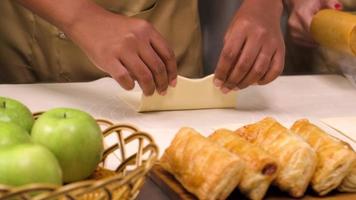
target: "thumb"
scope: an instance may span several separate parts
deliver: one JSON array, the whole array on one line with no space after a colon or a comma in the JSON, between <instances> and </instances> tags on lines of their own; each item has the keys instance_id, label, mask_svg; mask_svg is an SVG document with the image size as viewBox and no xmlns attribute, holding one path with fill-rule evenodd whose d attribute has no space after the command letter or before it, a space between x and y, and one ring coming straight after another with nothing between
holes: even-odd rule
<instances>
[{"instance_id":1,"label":"thumb","mask_svg":"<svg viewBox=\"0 0 356 200\"><path fill-rule=\"evenodd\" d=\"M340 1L336 0L324 0L323 3L323 8L335 9L336 10L341 10L343 9L343 5Z\"/></svg>"}]
</instances>

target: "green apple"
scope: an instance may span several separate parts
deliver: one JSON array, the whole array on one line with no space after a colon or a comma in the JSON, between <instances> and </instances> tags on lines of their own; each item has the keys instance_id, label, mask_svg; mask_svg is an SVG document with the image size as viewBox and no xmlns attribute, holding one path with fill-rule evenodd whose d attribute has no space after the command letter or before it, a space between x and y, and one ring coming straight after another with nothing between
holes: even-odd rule
<instances>
[{"instance_id":1,"label":"green apple","mask_svg":"<svg viewBox=\"0 0 356 200\"><path fill-rule=\"evenodd\" d=\"M12 186L19 186L34 183L46 183L60 185L62 184L62 172L59 164L56 158L49 150L42 146L31 143L25 144L20 144L4 148L0 148L0 184Z\"/></svg>"},{"instance_id":2,"label":"green apple","mask_svg":"<svg viewBox=\"0 0 356 200\"><path fill-rule=\"evenodd\" d=\"M14 123L10 122L1 122L0 120L0 148L3 147L14 145L22 143L27 143L31 141L31 138L28 132L21 127Z\"/></svg>"},{"instance_id":3,"label":"green apple","mask_svg":"<svg viewBox=\"0 0 356 200\"><path fill-rule=\"evenodd\" d=\"M61 166L63 173L63 179L65 183L68 183L84 179L91 175L101 160L103 152L103 139L100 128L96 122L95 119L85 112L79 110L67 108L56 108L43 113L36 121L32 130L31 135L33 142L43 145L52 151L57 158Z\"/></svg>"},{"instance_id":4,"label":"green apple","mask_svg":"<svg viewBox=\"0 0 356 200\"><path fill-rule=\"evenodd\" d=\"M17 124L22 127L27 131L30 133L34 122L34 119L31 112L25 105L20 102L16 100L4 97L0 97L0 121L7 122L12 122Z\"/></svg>"}]
</instances>

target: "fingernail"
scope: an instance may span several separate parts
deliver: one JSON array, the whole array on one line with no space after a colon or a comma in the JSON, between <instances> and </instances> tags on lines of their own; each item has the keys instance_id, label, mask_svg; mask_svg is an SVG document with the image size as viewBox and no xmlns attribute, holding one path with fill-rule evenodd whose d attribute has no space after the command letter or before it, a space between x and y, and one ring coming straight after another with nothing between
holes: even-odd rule
<instances>
[{"instance_id":1,"label":"fingernail","mask_svg":"<svg viewBox=\"0 0 356 200\"><path fill-rule=\"evenodd\" d=\"M340 3L336 3L334 6L335 9L337 10L341 10L342 6Z\"/></svg>"},{"instance_id":2,"label":"fingernail","mask_svg":"<svg viewBox=\"0 0 356 200\"><path fill-rule=\"evenodd\" d=\"M215 86L220 88L222 86L223 82L222 81L218 79L214 79L214 84Z\"/></svg>"},{"instance_id":3,"label":"fingernail","mask_svg":"<svg viewBox=\"0 0 356 200\"><path fill-rule=\"evenodd\" d=\"M167 93L166 89L165 91L162 91L158 93L162 96L165 96Z\"/></svg>"},{"instance_id":4,"label":"fingernail","mask_svg":"<svg viewBox=\"0 0 356 200\"><path fill-rule=\"evenodd\" d=\"M232 90L237 91L240 89L237 87L236 87Z\"/></svg>"},{"instance_id":5,"label":"fingernail","mask_svg":"<svg viewBox=\"0 0 356 200\"><path fill-rule=\"evenodd\" d=\"M170 82L170 86L175 87L176 87L177 83L177 79L175 79Z\"/></svg>"},{"instance_id":6,"label":"fingernail","mask_svg":"<svg viewBox=\"0 0 356 200\"><path fill-rule=\"evenodd\" d=\"M220 90L225 94L226 94L231 91L229 88L224 87Z\"/></svg>"}]
</instances>

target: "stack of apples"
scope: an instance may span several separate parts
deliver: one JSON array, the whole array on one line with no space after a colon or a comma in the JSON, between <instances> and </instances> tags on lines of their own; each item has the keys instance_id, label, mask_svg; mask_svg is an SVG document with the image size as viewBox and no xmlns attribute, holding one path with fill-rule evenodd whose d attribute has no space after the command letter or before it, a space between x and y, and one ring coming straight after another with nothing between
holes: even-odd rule
<instances>
[{"instance_id":1,"label":"stack of apples","mask_svg":"<svg viewBox=\"0 0 356 200\"><path fill-rule=\"evenodd\" d=\"M4 97L0 97L0 185L14 186L18 186L36 183L44 183L58 185L69 183L85 179L92 174L102 159L103 151L103 139L100 128L93 117L87 113L76 109L66 108L54 108L44 113L35 121L29 109L23 104L16 100Z\"/></svg>"}]
</instances>

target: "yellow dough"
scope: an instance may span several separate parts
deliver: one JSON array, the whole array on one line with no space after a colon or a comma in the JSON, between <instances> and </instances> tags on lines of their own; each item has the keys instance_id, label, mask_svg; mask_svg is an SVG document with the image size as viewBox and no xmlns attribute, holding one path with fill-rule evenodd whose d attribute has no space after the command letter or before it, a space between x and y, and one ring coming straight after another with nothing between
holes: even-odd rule
<instances>
[{"instance_id":1,"label":"yellow dough","mask_svg":"<svg viewBox=\"0 0 356 200\"><path fill-rule=\"evenodd\" d=\"M317 42L323 46L341 51L350 53L356 56L356 16L352 14L334 10L327 9L319 12L315 15L312 21L310 30L313 37Z\"/></svg>"},{"instance_id":2,"label":"yellow dough","mask_svg":"<svg viewBox=\"0 0 356 200\"><path fill-rule=\"evenodd\" d=\"M300 137L292 133L291 131L284 127L272 118L266 118L256 123L245 126L237 130L236 133L250 142L260 146L272 156L277 159L280 169L279 173L274 183L282 190L287 192L294 197L301 197L305 192L315 170L317 160L315 151Z\"/></svg>"},{"instance_id":3,"label":"yellow dough","mask_svg":"<svg viewBox=\"0 0 356 200\"><path fill-rule=\"evenodd\" d=\"M228 94L223 94L220 89L214 86L213 81L213 76L215 75L211 75L201 79L189 79L184 77L178 76L177 86L174 88L169 87L166 96L161 96L156 93L152 96L144 96L140 90L124 92L121 94L121 98L128 104L132 107L139 112L157 111L170 110L181 110L200 109L223 108L235 108L237 103L237 92L233 91Z\"/></svg>"},{"instance_id":4,"label":"yellow dough","mask_svg":"<svg viewBox=\"0 0 356 200\"><path fill-rule=\"evenodd\" d=\"M210 200L221 200L226 199L239 183L241 179L244 167L242 159L220 146L212 142L191 128L182 128L176 135L171 144L166 150L160 161L161 166L175 176L175 177L187 190L196 195L199 199Z\"/></svg>"},{"instance_id":5,"label":"yellow dough","mask_svg":"<svg viewBox=\"0 0 356 200\"><path fill-rule=\"evenodd\" d=\"M311 185L314 190L320 195L325 195L331 191L339 186L341 182L350 172L352 167L355 160L355 154L351 148L344 142L329 135L321 129L307 120L303 119L295 122L291 129L292 131L300 136L311 145L312 148L316 151L318 159L317 166L315 173L311 181Z\"/></svg>"},{"instance_id":6,"label":"yellow dough","mask_svg":"<svg viewBox=\"0 0 356 200\"><path fill-rule=\"evenodd\" d=\"M254 200L258 200L263 199L272 181L275 179L278 172L278 166L276 161L266 152L258 146L250 143L246 140L229 130L225 129L219 129L209 136L208 139L224 147L233 153L239 156L244 162L246 166L239 187L240 191L244 194L250 199Z\"/></svg>"}]
</instances>

